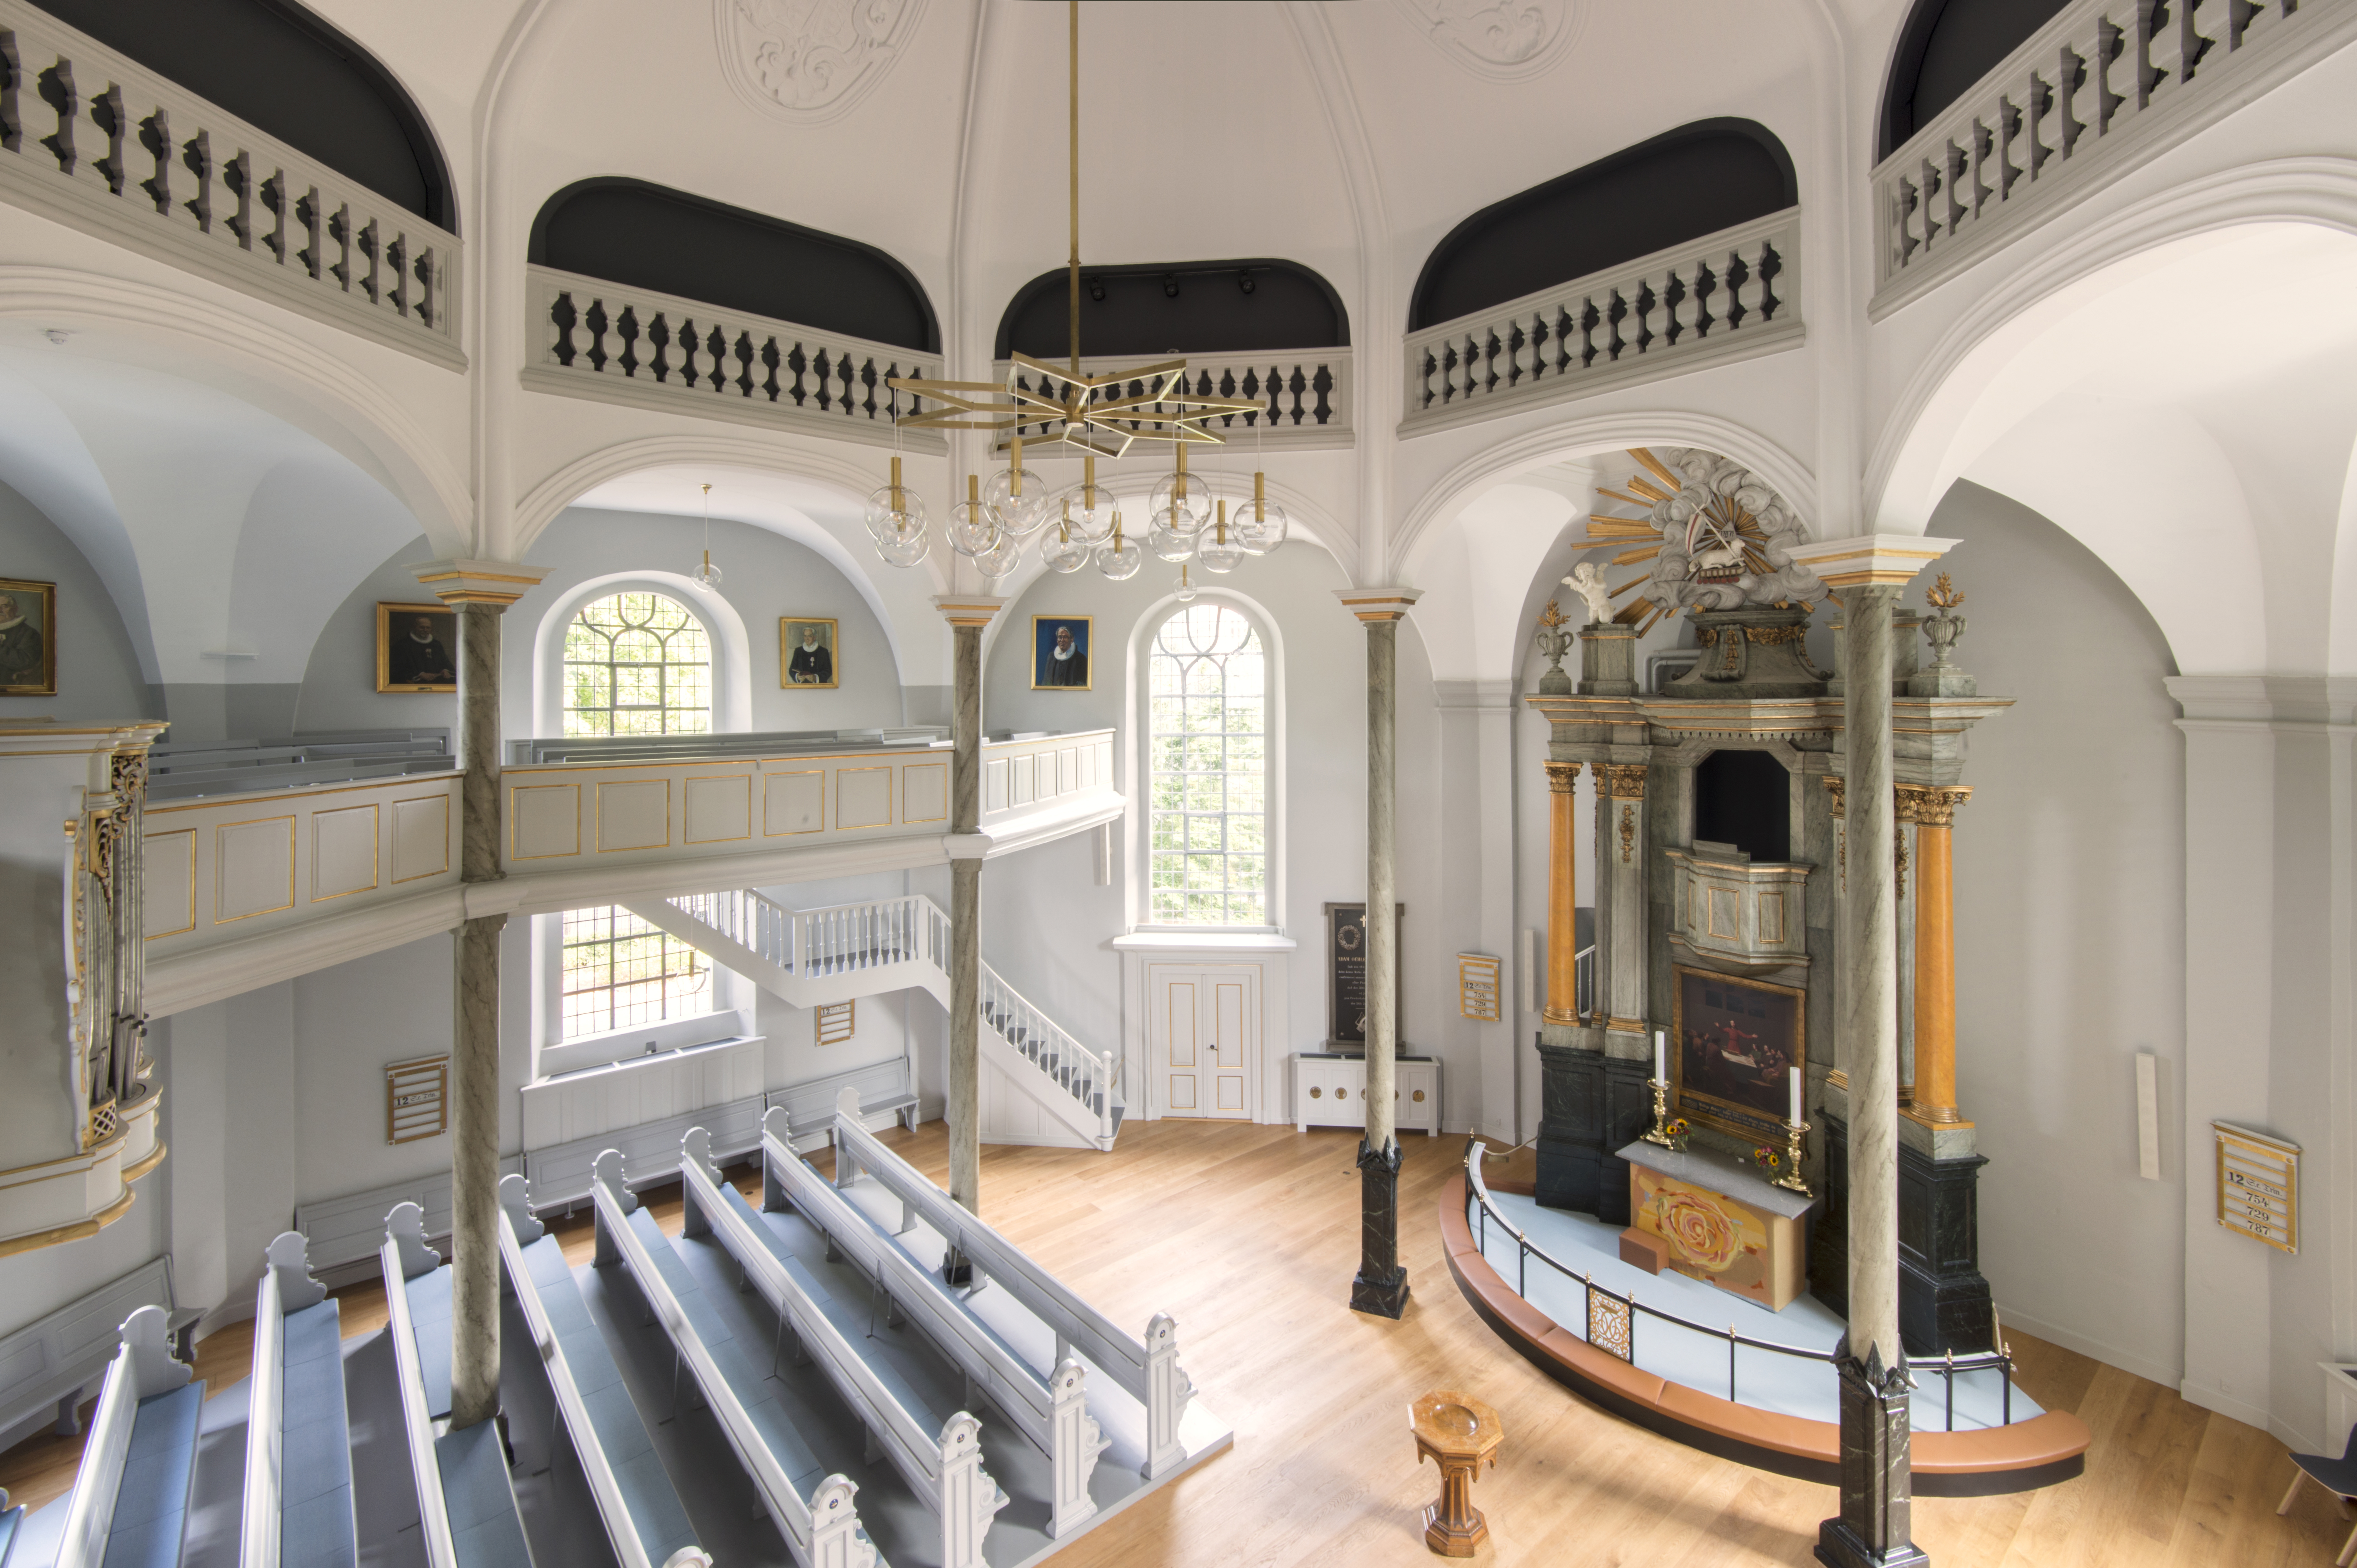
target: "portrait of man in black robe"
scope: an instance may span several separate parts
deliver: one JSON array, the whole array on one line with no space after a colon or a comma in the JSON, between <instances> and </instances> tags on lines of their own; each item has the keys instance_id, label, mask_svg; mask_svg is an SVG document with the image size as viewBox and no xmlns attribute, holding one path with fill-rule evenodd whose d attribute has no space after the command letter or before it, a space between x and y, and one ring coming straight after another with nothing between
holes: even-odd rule
<instances>
[{"instance_id":1,"label":"portrait of man in black robe","mask_svg":"<svg viewBox=\"0 0 2357 1568\"><path fill-rule=\"evenodd\" d=\"M457 683L456 613L439 606L379 605L380 677L378 690L386 692L454 690Z\"/></svg>"},{"instance_id":2,"label":"portrait of man in black robe","mask_svg":"<svg viewBox=\"0 0 2357 1568\"><path fill-rule=\"evenodd\" d=\"M1091 618L1034 617L1035 656L1034 689L1091 690L1088 642Z\"/></svg>"}]
</instances>

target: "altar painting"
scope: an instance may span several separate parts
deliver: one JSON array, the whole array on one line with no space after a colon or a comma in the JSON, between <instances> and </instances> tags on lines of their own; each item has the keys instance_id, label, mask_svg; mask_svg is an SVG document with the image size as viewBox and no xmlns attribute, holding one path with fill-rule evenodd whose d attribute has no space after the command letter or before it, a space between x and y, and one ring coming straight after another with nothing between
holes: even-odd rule
<instances>
[{"instance_id":1,"label":"altar painting","mask_svg":"<svg viewBox=\"0 0 2357 1568\"><path fill-rule=\"evenodd\" d=\"M1668 1265L1676 1272L1778 1309L1791 1297L1787 1291L1780 1301L1767 1219L1744 1203L1658 1172L1631 1165L1634 1229L1658 1237L1666 1244Z\"/></svg>"},{"instance_id":2,"label":"altar painting","mask_svg":"<svg viewBox=\"0 0 2357 1568\"><path fill-rule=\"evenodd\" d=\"M1805 1071L1804 993L1799 990L1681 966L1676 969L1671 1062L1677 1112L1693 1121L1754 1144L1783 1146L1792 1071Z\"/></svg>"}]
</instances>

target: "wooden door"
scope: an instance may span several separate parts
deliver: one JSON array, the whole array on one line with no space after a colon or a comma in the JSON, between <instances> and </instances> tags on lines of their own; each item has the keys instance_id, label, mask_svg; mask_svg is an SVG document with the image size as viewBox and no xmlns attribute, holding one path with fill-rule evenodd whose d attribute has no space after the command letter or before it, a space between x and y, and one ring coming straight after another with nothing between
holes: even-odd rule
<instances>
[{"instance_id":1,"label":"wooden door","mask_svg":"<svg viewBox=\"0 0 2357 1568\"><path fill-rule=\"evenodd\" d=\"M1156 1105L1158 1114L1205 1119L1248 1121L1254 1119L1259 1054L1259 965L1204 967L1149 966L1148 1004Z\"/></svg>"}]
</instances>

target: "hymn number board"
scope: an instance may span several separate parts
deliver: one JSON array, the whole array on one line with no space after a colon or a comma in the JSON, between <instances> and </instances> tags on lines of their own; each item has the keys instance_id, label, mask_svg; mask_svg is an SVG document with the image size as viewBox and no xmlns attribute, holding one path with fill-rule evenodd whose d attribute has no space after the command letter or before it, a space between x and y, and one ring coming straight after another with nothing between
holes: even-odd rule
<instances>
[{"instance_id":1,"label":"hymn number board","mask_svg":"<svg viewBox=\"0 0 2357 1568\"><path fill-rule=\"evenodd\" d=\"M2293 1254L2298 1251L2298 1168L2299 1147L2229 1123L2212 1122L2217 1145L2218 1224Z\"/></svg>"},{"instance_id":2,"label":"hymn number board","mask_svg":"<svg viewBox=\"0 0 2357 1568\"><path fill-rule=\"evenodd\" d=\"M387 1064L385 1069L387 1143L400 1144L438 1135L447 1130L447 1077L449 1058L446 1055Z\"/></svg>"}]
</instances>

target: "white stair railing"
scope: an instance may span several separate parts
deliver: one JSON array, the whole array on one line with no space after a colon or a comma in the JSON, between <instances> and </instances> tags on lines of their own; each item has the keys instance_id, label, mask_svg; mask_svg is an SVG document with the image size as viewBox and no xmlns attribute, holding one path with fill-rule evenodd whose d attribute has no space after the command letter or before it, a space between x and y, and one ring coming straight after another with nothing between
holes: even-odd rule
<instances>
[{"instance_id":1,"label":"white stair railing","mask_svg":"<svg viewBox=\"0 0 2357 1568\"><path fill-rule=\"evenodd\" d=\"M1114 1108L1120 1103L1113 1054L1091 1050L1026 1000L986 963L980 965L979 995L983 1026L996 1033L1095 1116L1100 1140L1111 1141L1118 1126Z\"/></svg>"}]
</instances>

